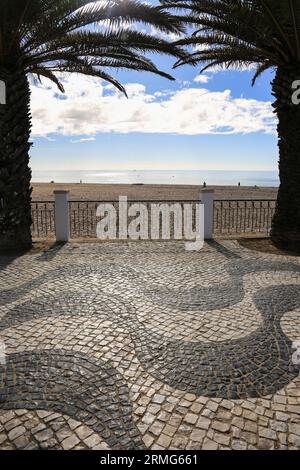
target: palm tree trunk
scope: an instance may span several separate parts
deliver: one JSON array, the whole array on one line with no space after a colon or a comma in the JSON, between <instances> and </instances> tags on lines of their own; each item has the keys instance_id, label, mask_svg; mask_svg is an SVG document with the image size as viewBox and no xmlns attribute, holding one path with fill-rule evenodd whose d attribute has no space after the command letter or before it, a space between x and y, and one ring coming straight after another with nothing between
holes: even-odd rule
<instances>
[{"instance_id":1,"label":"palm tree trunk","mask_svg":"<svg viewBox=\"0 0 300 470\"><path fill-rule=\"evenodd\" d=\"M26 249L31 246L31 190L30 186L31 172L29 165L29 153L30 145L29 141L31 125L30 106L30 92L28 80L22 68L15 66L8 69L0 68L0 79L6 84L6 105L0 105L0 249L6 249L15 248Z\"/></svg>"},{"instance_id":2,"label":"palm tree trunk","mask_svg":"<svg viewBox=\"0 0 300 470\"><path fill-rule=\"evenodd\" d=\"M276 209L272 224L271 238L274 244L282 248L294 250L300 253L300 104L297 104L293 98L294 91L292 87L294 82L300 79L300 65L294 65L279 68L273 83L273 95L277 98L273 105L278 115L279 157L279 168L280 184L277 201Z\"/></svg>"}]
</instances>

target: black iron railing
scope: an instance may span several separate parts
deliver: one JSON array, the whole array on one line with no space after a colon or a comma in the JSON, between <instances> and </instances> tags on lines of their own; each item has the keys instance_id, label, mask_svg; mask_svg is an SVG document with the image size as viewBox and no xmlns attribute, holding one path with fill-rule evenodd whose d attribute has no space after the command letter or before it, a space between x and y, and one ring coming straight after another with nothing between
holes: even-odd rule
<instances>
[{"instance_id":1,"label":"black iron railing","mask_svg":"<svg viewBox=\"0 0 300 470\"><path fill-rule=\"evenodd\" d=\"M267 235L270 233L272 220L275 210L276 204L276 200L214 200L214 236L223 235L255 234L258 233Z\"/></svg>"},{"instance_id":2,"label":"black iron railing","mask_svg":"<svg viewBox=\"0 0 300 470\"><path fill-rule=\"evenodd\" d=\"M253 234L259 233L267 236L270 232L272 219L274 214L276 204L276 200L214 200L214 236ZM69 214L70 232L71 238L96 238L97 223L101 220L97 215L97 209L100 204L110 204L116 209L117 237L119 234L119 201L69 201ZM36 201L32 203L32 234L34 238L51 238L55 237L55 205L54 201ZM179 204L184 215L185 204L191 205L192 209L192 229L194 230L196 226L196 209L200 201L192 200L171 200L167 201L157 200L127 200L129 209L133 204L140 203L146 206L148 213L148 238L151 239L151 204L165 204L169 206L173 204ZM174 239L174 218L171 211L170 226L170 236ZM136 216L132 217L128 216L128 226Z\"/></svg>"},{"instance_id":3,"label":"black iron railing","mask_svg":"<svg viewBox=\"0 0 300 470\"><path fill-rule=\"evenodd\" d=\"M100 220L100 217L97 217L97 209L100 204L108 204L112 205L116 212L116 216L117 238L119 235L120 224L119 215L119 201L70 201L69 204L70 230L71 238L95 238L97 234L97 224ZM170 209L172 205L179 205L182 211L182 225L184 222L184 205L187 204L191 205L192 215L192 230L195 230L196 224L196 209L200 202L201 201L189 200L171 200L167 201L157 200L128 200L128 211L135 204L142 204L147 208L148 218L148 238L152 239L151 232L152 223L151 204L166 204ZM174 218L173 213L171 210L170 223L170 238L174 238ZM137 215L132 216L127 216L128 227L135 217ZM160 237L162 234L160 230Z\"/></svg>"},{"instance_id":4,"label":"black iron railing","mask_svg":"<svg viewBox=\"0 0 300 470\"><path fill-rule=\"evenodd\" d=\"M54 202L46 201L36 201L31 203L32 223L32 234L33 238L51 238L55 237L55 209Z\"/></svg>"}]
</instances>

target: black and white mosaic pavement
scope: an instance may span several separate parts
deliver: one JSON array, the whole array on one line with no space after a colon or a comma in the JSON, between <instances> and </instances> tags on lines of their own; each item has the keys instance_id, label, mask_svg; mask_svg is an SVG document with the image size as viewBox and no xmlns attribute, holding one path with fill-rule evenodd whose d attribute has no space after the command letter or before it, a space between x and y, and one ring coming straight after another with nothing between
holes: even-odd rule
<instances>
[{"instance_id":1,"label":"black and white mosaic pavement","mask_svg":"<svg viewBox=\"0 0 300 470\"><path fill-rule=\"evenodd\" d=\"M139 433L132 420L132 406L129 400L128 388L121 375L107 363L82 353L56 349L52 351L29 351L8 355L5 366L0 366L1 374L1 383L0 406L4 409L43 409L63 413L78 420L87 425L102 437L111 448L134 449L143 449L144 445Z\"/></svg>"},{"instance_id":2,"label":"black and white mosaic pavement","mask_svg":"<svg viewBox=\"0 0 300 470\"><path fill-rule=\"evenodd\" d=\"M223 241L222 245L208 244L198 253L185 251L181 242L159 242L79 244L68 244L52 253L27 255L15 259L6 257L0 258L0 343L6 355L0 361L0 448L41 448L74 449L90 448L131 449L150 448L154 449L281 448L300 448L300 404L299 365L295 358L295 341L300 340L300 258L266 255L245 249L233 241Z\"/></svg>"}]
</instances>

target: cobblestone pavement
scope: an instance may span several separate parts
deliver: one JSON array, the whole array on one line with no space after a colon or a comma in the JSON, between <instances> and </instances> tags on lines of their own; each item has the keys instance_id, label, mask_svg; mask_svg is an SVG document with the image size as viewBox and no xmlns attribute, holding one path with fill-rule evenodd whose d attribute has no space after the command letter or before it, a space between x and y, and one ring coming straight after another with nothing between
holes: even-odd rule
<instances>
[{"instance_id":1,"label":"cobblestone pavement","mask_svg":"<svg viewBox=\"0 0 300 470\"><path fill-rule=\"evenodd\" d=\"M18 258L0 257L0 449L207 449L300 449L300 369L292 342L300 341L300 258L265 254L245 249L235 241L209 242L201 252L186 252L181 242L110 242L94 244L67 244L44 253L26 255Z\"/></svg>"}]
</instances>

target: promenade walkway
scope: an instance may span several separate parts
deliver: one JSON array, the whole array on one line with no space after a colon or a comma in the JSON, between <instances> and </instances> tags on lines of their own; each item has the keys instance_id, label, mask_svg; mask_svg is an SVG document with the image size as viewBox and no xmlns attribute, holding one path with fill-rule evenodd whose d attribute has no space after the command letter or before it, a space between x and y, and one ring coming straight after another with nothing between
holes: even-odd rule
<instances>
[{"instance_id":1,"label":"promenade walkway","mask_svg":"<svg viewBox=\"0 0 300 470\"><path fill-rule=\"evenodd\" d=\"M209 242L200 252L187 252L182 242L114 242L71 244L55 247L44 253L29 254L19 257L0 257L0 449L240 449L300 449L300 367L295 346L300 339L300 258L268 254L245 249L235 241Z\"/></svg>"}]
</instances>

